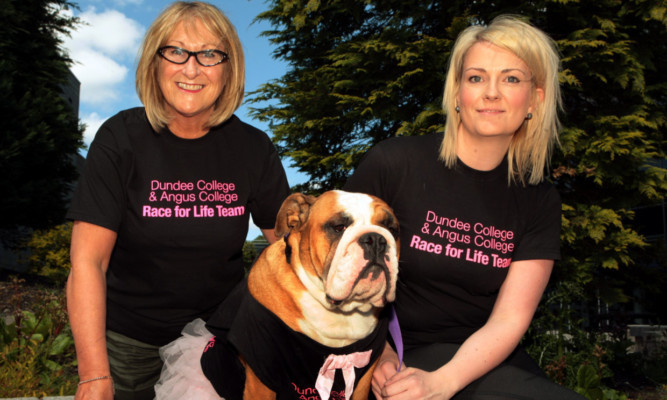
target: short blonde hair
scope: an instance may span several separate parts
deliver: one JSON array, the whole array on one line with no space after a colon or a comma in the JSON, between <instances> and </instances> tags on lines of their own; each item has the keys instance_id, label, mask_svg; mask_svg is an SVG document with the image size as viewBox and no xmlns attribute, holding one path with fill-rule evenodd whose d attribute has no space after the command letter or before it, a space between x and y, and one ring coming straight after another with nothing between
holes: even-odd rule
<instances>
[{"instance_id":1,"label":"short blonde hair","mask_svg":"<svg viewBox=\"0 0 667 400\"><path fill-rule=\"evenodd\" d=\"M140 52L136 76L136 88L139 98L146 108L147 117L154 130L159 131L169 124L170 118L159 84L158 69L160 60L156 51L166 43L180 21L191 24L198 20L205 26L207 30L220 39L224 50L229 56L223 91L215 103L214 110L206 127L218 125L228 119L240 106L244 94L245 74L244 57L241 43L234 27L229 20L216 6L203 2L191 2L179 1L173 3L163 11L151 25L145 35Z\"/></svg>"},{"instance_id":2,"label":"short blonde hair","mask_svg":"<svg viewBox=\"0 0 667 400\"><path fill-rule=\"evenodd\" d=\"M477 25L466 28L459 36L455 43L451 53L443 97L443 109L447 117L445 128L445 134L441 147L440 157L450 169L456 164L457 134L460 119L456 111L457 101L462 79L464 59L468 50L477 42L487 42L511 52L525 62L533 75L533 99L538 95L534 91L540 87L544 93L544 99L533 107L532 118L525 121L513 137L508 152L508 182L519 181L523 184L537 184L543 180L553 147L558 141L558 132L560 125L557 113L562 107L562 103L558 76L560 61L557 48L553 40L542 31L514 16L504 15L496 18L486 27Z\"/></svg>"}]
</instances>

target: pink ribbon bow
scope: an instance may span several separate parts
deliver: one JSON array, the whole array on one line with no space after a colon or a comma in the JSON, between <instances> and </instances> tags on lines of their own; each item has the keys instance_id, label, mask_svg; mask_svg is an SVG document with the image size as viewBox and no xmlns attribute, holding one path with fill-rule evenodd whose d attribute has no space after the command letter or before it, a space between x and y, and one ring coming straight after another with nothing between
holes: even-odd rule
<instances>
[{"instance_id":1,"label":"pink ribbon bow","mask_svg":"<svg viewBox=\"0 0 667 400\"><path fill-rule=\"evenodd\" d=\"M332 354L328 356L320 370L315 386L322 400L329 400L330 394L333 384L336 369L341 369L343 374L345 385L345 394L346 400L349 400L354 390L355 376L354 368L362 368L369 364L372 351L370 350L364 352L358 352L347 355L336 355Z\"/></svg>"}]
</instances>

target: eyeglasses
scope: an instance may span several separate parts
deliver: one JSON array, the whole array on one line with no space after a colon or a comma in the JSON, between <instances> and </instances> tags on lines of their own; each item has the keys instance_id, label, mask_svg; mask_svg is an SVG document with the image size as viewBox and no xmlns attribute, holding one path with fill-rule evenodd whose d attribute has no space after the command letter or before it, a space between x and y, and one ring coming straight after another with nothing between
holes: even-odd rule
<instances>
[{"instance_id":1,"label":"eyeglasses","mask_svg":"<svg viewBox=\"0 0 667 400\"><path fill-rule=\"evenodd\" d=\"M185 64L191 56L195 56L196 61L201 65L208 67L217 65L228 60L229 58L228 54L220 50L214 49L210 49L193 52L174 46L165 46L157 49L157 54L159 55L168 61L177 64Z\"/></svg>"}]
</instances>

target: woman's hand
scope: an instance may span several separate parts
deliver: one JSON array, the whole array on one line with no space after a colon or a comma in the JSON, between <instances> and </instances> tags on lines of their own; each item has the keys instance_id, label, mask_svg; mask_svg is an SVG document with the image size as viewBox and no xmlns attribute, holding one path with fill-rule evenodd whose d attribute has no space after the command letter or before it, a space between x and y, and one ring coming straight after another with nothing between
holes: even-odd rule
<instances>
[{"instance_id":1,"label":"woman's hand","mask_svg":"<svg viewBox=\"0 0 667 400\"><path fill-rule=\"evenodd\" d=\"M449 399L457 392L447 388L446 380L444 380L435 372L428 372L414 368L405 368L388 379L380 392L380 396L376 395L377 399L403 400L401 399L410 400L426 399L435 400L445 400Z\"/></svg>"},{"instance_id":2,"label":"woman's hand","mask_svg":"<svg viewBox=\"0 0 667 400\"><path fill-rule=\"evenodd\" d=\"M113 400L114 396L113 383L113 379L102 379L85 383L77 387L77 390L75 396L75 400Z\"/></svg>"},{"instance_id":3,"label":"woman's hand","mask_svg":"<svg viewBox=\"0 0 667 400\"><path fill-rule=\"evenodd\" d=\"M381 392L387 380L397 373L400 362L397 354L390 345L386 343L377 365L373 373L372 382L372 391L377 399L382 399Z\"/></svg>"}]
</instances>

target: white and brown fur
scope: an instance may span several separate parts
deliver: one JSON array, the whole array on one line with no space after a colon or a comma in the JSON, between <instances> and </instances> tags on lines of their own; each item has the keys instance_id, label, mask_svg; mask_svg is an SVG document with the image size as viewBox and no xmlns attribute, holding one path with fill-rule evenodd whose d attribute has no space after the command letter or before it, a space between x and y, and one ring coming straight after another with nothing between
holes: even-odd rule
<instances>
[{"instance_id":1,"label":"white and brown fur","mask_svg":"<svg viewBox=\"0 0 667 400\"><path fill-rule=\"evenodd\" d=\"M379 311L388 303L394 300L398 266L398 222L390 207L383 201L370 195L337 191L329 191L316 198L298 193L287 197L278 214L275 232L277 236L285 238L269 246L260 256L249 273L248 286L251 294L264 306L285 322L291 329L303 333L321 344L331 347L346 346L368 336L377 327ZM247 363L244 399L275 399L275 394L258 379ZM367 399L369 393L373 368L360 379L353 395L353 400Z\"/></svg>"}]
</instances>

